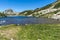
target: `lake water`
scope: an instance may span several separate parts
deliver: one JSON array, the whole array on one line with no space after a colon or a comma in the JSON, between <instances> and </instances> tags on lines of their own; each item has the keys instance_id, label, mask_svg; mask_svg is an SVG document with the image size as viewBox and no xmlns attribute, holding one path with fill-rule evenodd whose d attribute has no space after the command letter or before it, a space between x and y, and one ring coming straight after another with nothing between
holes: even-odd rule
<instances>
[{"instance_id":1,"label":"lake water","mask_svg":"<svg viewBox=\"0 0 60 40\"><path fill-rule=\"evenodd\" d=\"M47 24L56 23L60 23L59 21L53 19L43 18L42 17L38 18L32 17L20 16L13 16L15 17L10 17L0 18L0 25L4 25L13 24Z\"/></svg>"}]
</instances>

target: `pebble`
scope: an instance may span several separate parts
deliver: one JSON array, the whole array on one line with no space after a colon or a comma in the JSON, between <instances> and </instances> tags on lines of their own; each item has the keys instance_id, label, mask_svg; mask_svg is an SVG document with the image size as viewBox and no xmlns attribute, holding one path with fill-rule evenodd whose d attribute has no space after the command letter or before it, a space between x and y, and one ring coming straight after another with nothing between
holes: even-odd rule
<instances>
[{"instance_id":1,"label":"pebble","mask_svg":"<svg viewBox=\"0 0 60 40\"><path fill-rule=\"evenodd\" d=\"M11 40L14 40L12 37Z\"/></svg>"}]
</instances>

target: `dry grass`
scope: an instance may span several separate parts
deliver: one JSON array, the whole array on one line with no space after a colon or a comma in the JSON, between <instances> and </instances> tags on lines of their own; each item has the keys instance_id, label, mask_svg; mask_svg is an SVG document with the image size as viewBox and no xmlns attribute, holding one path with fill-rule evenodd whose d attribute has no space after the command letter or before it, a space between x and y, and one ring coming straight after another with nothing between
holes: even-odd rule
<instances>
[{"instance_id":1,"label":"dry grass","mask_svg":"<svg viewBox=\"0 0 60 40\"><path fill-rule=\"evenodd\" d=\"M10 26L7 27L6 25L6 28L5 27L1 27L1 28L5 28L4 30L2 29L0 29L0 37L9 39L14 38L15 38L18 32L18 31L22 30L18 27L16 26L13 27L13 26L8 27Z\"/></svg>"}]
</instances>

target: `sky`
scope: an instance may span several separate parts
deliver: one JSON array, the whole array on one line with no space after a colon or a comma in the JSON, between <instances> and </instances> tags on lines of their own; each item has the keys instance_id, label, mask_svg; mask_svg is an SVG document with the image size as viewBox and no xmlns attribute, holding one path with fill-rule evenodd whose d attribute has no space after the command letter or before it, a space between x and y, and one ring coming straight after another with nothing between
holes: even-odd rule
<instances>
[{"instance_id":1,"label":"sky","mask_svg":"<svg viewBox=\"0 0 60 40\"><path fill-rule=\"evenodd\" d=\"M57 0L0 0L0 11L3 11L7 9L12 9L17 12L20 12L26 10L34 10L34 9L43 7L47 5L56 1Z\"/></svg>"}]
</instances>

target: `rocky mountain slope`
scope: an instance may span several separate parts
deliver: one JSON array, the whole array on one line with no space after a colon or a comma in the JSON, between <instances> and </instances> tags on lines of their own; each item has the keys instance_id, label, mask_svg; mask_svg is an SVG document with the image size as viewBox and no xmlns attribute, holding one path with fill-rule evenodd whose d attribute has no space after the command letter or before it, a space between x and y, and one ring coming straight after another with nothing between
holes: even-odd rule
<instances>
[{"instance_id":1,"label":"rocky mountain slope","mask_svg":"<svg viewBox=\"0 0 60 40\"><path fill-rule=\"evenodd\" d=\"M26 16L32 16L37 17L41 17L54 18L55 19L60 18L60 0L57 0L57 1L47 5L45 7L34 9L36 10L27 10L19 13L19 15Z\"/></svg>"},{"instance_id":2,"label":"rocky mountain slope","mask_svg":"<svg viewBox=\"0 0 60 40\"><path fill-rule=\"evenodd\" d=\"M5 15L10 16L16 16L17 15L18 17L18 12L16 12L11 9L6 9L4 12Z\"/></svg>"}]
</instances>

